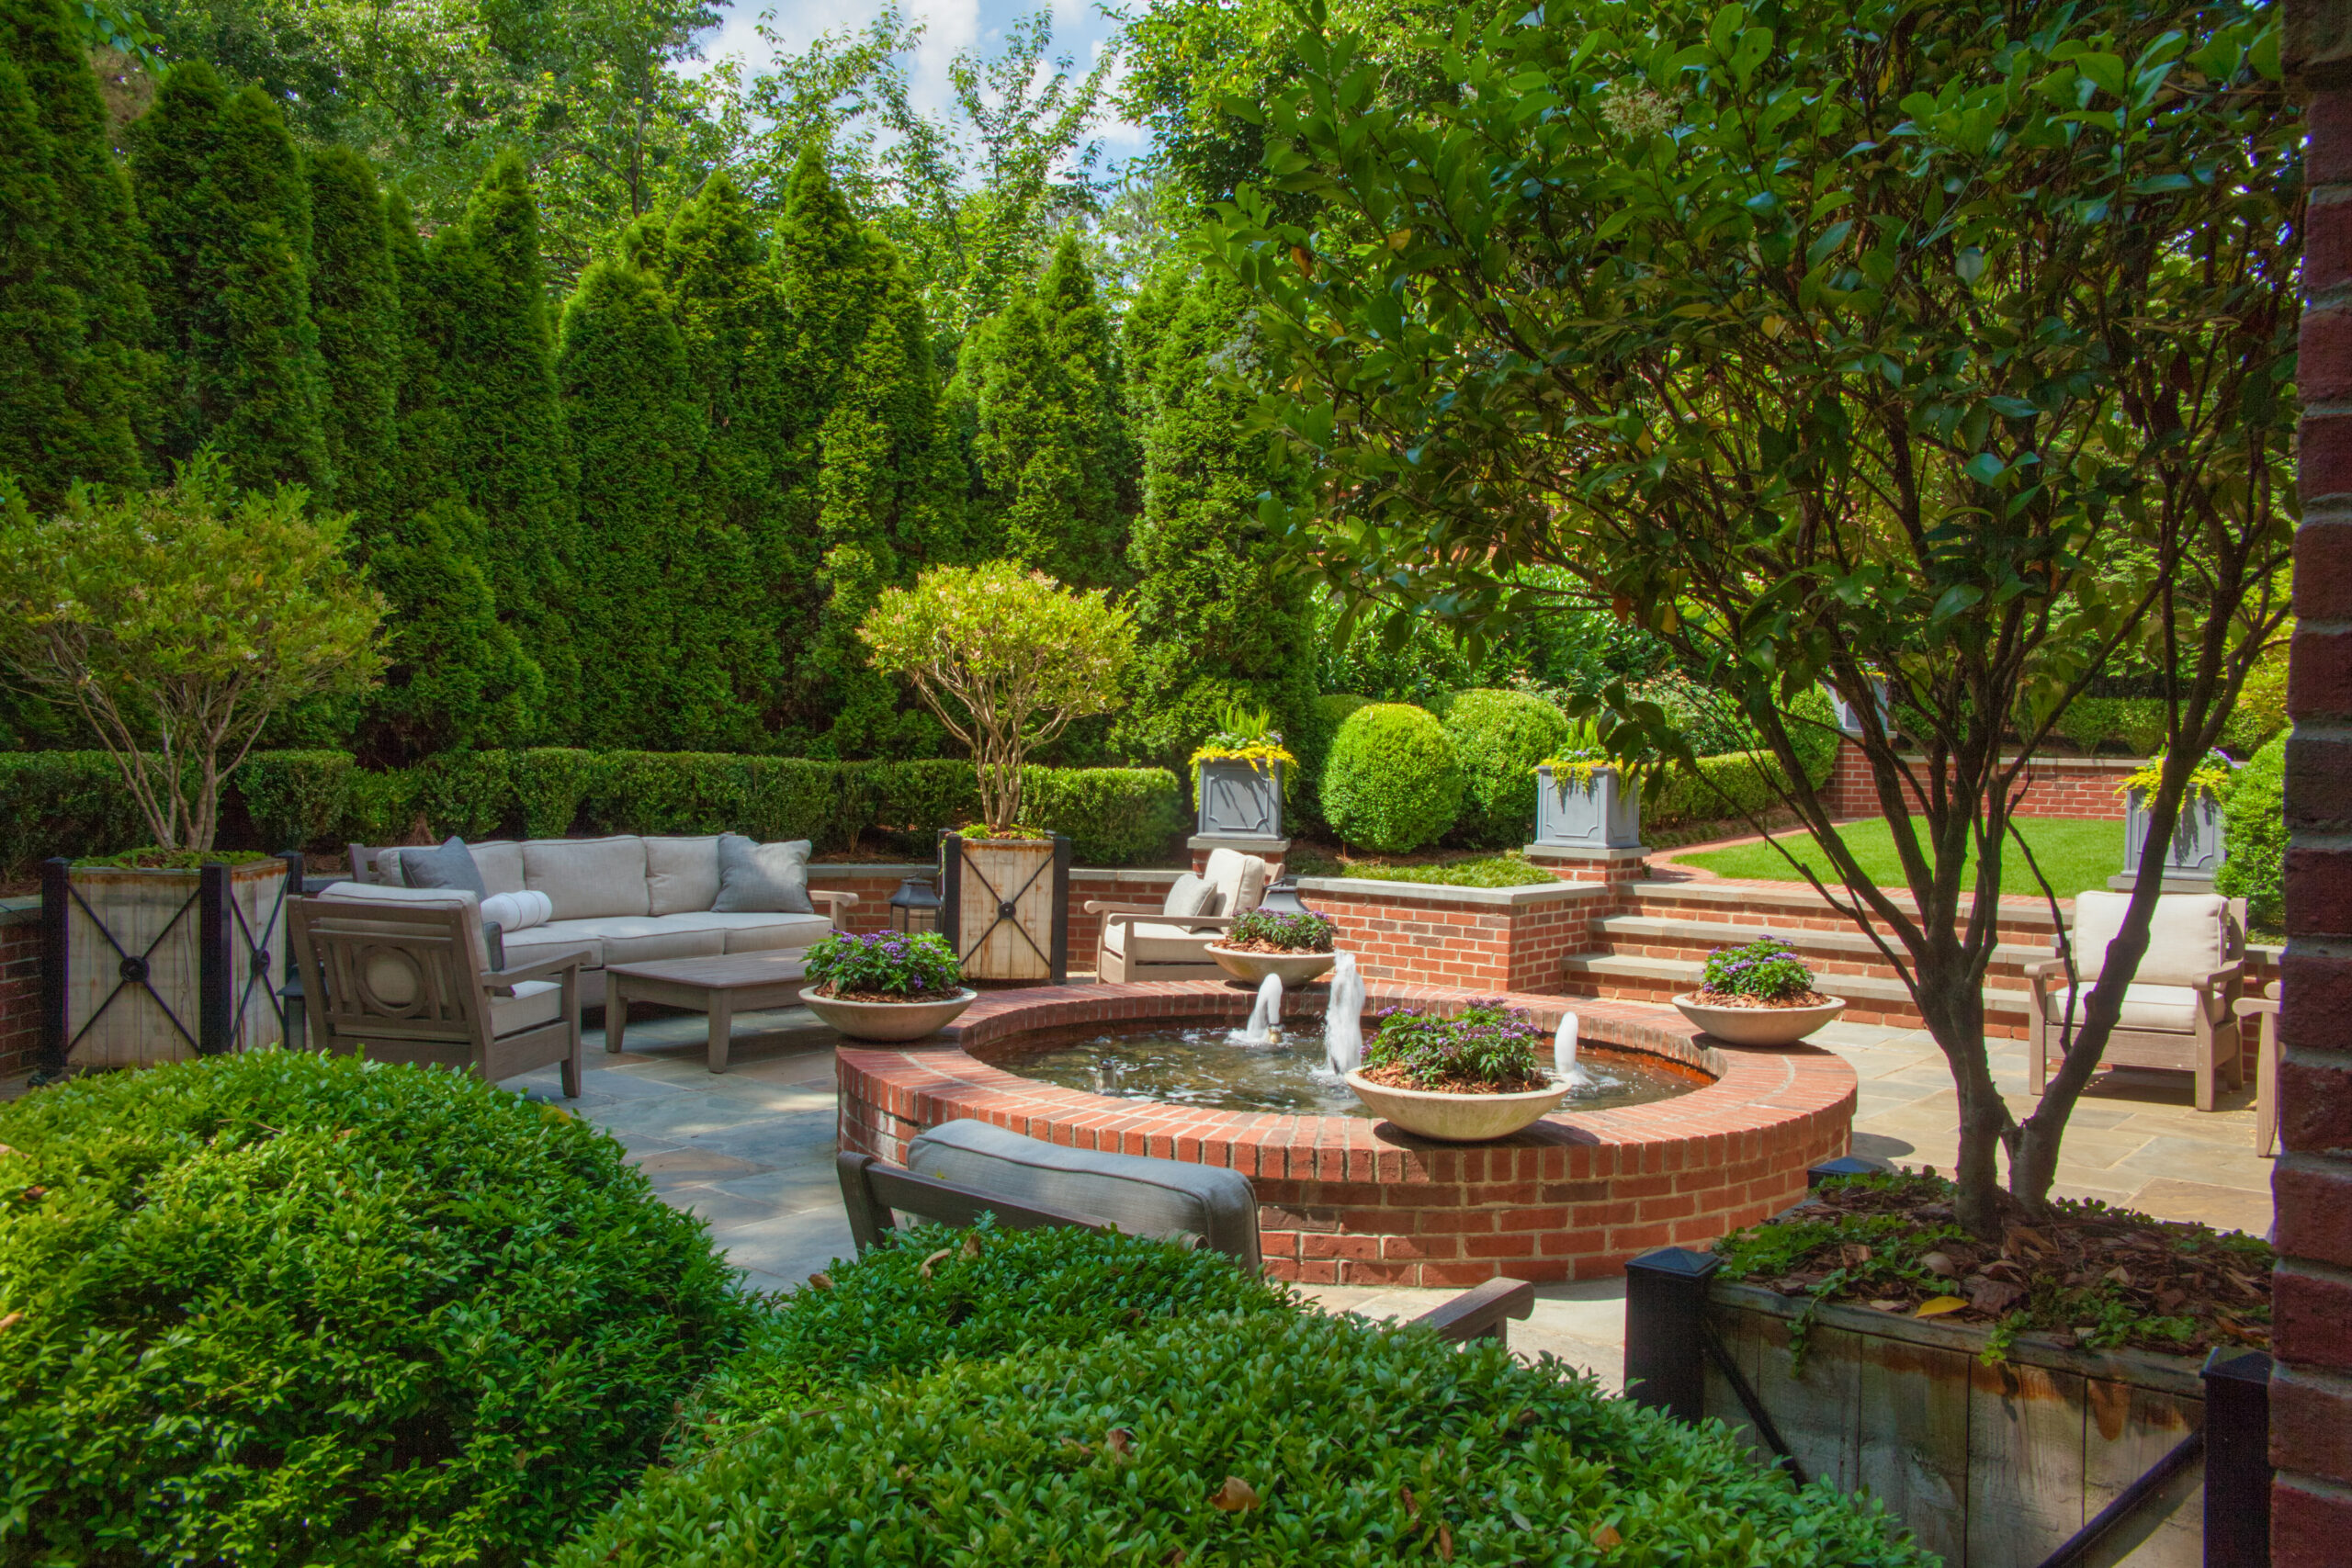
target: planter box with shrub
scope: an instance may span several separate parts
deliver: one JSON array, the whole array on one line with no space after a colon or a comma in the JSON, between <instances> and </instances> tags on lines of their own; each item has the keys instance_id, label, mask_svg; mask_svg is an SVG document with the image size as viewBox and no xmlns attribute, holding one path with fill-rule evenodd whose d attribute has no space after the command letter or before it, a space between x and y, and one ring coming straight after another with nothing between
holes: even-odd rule
<instances>
[{"instance_id":1,"label":"planter box with shrub","mask_svg":"<svg viewBox=\"0 0 2352 1568\"><path fill-rule=\"evenodd\" d=\"M1071 841L1063 835L981 839L953 831L941 834L943 896L941 927L967 979L1064 982L1068 966L1068 886L1072 857Z\"/></svg>"},{"instance_id":2,"label":"planter box with shrub","mask_svg":"<svg viewBox=\"0 0 2352 1568\"><path fill-rule=\"evenodd\" d=\"M2195 792L2184 801L2165 856L2163 874L2165 883L2210 885L2228 853L2222 805L2209 794ZM2127 796L2124 875L2135 874L2146 845L2149 825L2143 791L2134 788Z\"/></svg>"},{"instance_id":3,"label":"planter box with shrub","mask_svg":"<svg viewBox=\"0 0 2352 1568\"><path fill-rule=\"evenodd\" d=\"M1538 769L1536 846L1611 851L1640 847L1641 795L1614 768L1598 768L1585 781L1556 775L1551 767Z\"/></svg>"},{"instance_id":4,"label":"planter box with shrub","mask_svg":"<svg viewBox=\"0 0 2352 1568\"><path fill-rule=\"evenodd\" d=\"M1283 835L1283 763L1276 761L1261 764L1247 761L1204 760L1198 763L1197 831L1201 836L1231 839L1281 840Z\"/></svg>"}]
</instances>

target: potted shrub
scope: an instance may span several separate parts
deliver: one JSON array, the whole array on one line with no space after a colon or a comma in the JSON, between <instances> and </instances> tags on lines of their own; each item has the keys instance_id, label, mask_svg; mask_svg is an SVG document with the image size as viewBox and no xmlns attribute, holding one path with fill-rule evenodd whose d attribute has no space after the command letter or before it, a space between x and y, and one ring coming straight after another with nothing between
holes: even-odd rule
<instances>
[{"instance_id":1,"label":"potted shrub","mask_svg":"<svg viewBox=\"0 0 2352 1568\"><path fill-rule=\"evenodd\" d=\"M1399 1127L1425 1137L1453 1142L1488 1141L1516 1134L1555 1108L1570 1090L1568 1085L1553 1081L1541 1067L1550 1038L1523 1013L1496 1003L1479 1003L1448 1018L1400 1009L1378 1015L1375 1037L1366 1044L1361 1067L1346 1075L1348 1083L1367 1106Z\"/></svg>"},{"instance_id":2,"label":"potted shrub","mask_svg":"<svg viewBox=\"0 0 2352 1568\"><path fill-rule=\"evenodd\" d=\"M1611 850L1640 846L1641 805L1637 780L1611 761L1590 719L1578 724L1572 743L1537 765L1537 818L1534 844L1546 847Z\"/></svg>"},{"instance_id":3,"label":"potted shrub","mask_svg":"<svg viewBox=\"0 0 2352 1568\"><path fill-rule=\"evenodd\" d=\"M1770 1046L1797 1043L1838 1016L1847 1002L1815 991L1813 974L1784 941L1768 937L1741 946L1716 950L1705 961L1701 991L1675 996L1674 1003L1691 1023L1733 1044Z\"/></svg>"},{"instance_id":4,"label":"potted shrub","mask_svg":"<svg viewBox=\"0 0 2352 1568\"><path fill-rule=\"evenodd\" d=\"M1296 760L1284 747L1282 734L1272 728L1269 710L1231 705L1221 715L1218 728L1191 755L1197 806L1197 833L1205 837L1278 840L1283 837L1283 806L1287 767Z\"/></svg>"},{"instance_id":5,"label":"potted shrub","mask_svg":"<svg viewBox=\"0 0 2352 1568\"><path fill-rule=\"evenodd\" d=\"M209 450L181 465L172 484L150 492L75 488L58 514L38 518L0 478L0 651L17 687L76 715L113 759L153 841L127 853L51 869L43 892L67 930L65 1043L78 1066L130 1066L273 1043L281 1036L274 994L285 966L266 951L284 885L285 863L264 856L225 856L213 851L223 786L271 718L304 697L364 690L381 663L375 637L384 605L345 558L346 516L312 513L303 487L242 492ZM200 998L201 930L210 924L233 972L215 978L211 1009ZM207 863L232 862L222 904L195 910Z\"/></svg>"},{"instance_id":6,"label":"potted shrub","mask_svg":"<svg viewBox=\"0 0 2352 1568\"><path fill-rule=\"evenodd\" d=\"M2213 749L2192 773L2165 856L2162 876L2166 884L2177 882L2210 885L2228 852L2223 811L2238 765L2222 751ZM2125 779L2117 790L2126 800L2126 876L2135 871L2146 848L2151 818L2146 804L2159 785L2165 758L2160 753Z\"/></svg>"},{"instance_id":7,"label":"potted shrub","mask_svg":"<svg viewBox=\"0 0 2352 1568\"><path fill-rule=\"evenodd\" d=\"M1063 979L1067 962L1069 840L1020 826L1023 765L1031 751L1058 736L1077 717L1109 711L1117 702L1121 674L1134 649L1134 629L1127 613L1101 592L1069 592L1044 574L1002 560L974 567L939 567L923 572L912 588L886 591L859 629L877 668L904 676L949 730L971 750L983 822L941 839L943 886L941 925L965 976L996 980Z\"/></svg>"},{"instance_id":8,"label":"potted shrub","mask_svg":"<svg viewBox=\"0 0 2352 1568\"><path fill-rule=\"evenodd\" d=\"M961 971L953 947L941 934L886 931L864 935L838 934L819 939L806 953L806 976L819 983L799 992L800 1000L838 1032L854 1040L901 1043L926 1037L954 1021L978 996L961 984Z\"/></svg>"},{"instance_id":9,"label":"potted shrub","mask_svg":"<svg viewBox=\"0 0 2352 1568\"><path fill-rule=\"evenodd\" d=\"M1245 982L1260 982L1269 974L1280 974L1285 987L1295 987L1317 978L1330 969L1335 960L1336 924L1326 917L1311 912L1285 913L1261 908L1237 916L1222 942L1211 944L1207 950L1222 970Z\"/></svg>"}]
</instances>

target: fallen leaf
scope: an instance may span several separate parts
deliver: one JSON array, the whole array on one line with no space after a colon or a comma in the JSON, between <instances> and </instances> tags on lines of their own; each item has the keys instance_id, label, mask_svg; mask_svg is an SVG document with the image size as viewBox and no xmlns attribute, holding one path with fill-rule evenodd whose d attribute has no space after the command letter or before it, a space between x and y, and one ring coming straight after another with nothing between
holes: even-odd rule
<instances>
[{"instance_id":1,"label":"fallen leaf","mask_svg":"<svg viewBox=\"0 0 2352 1568\"><path fill-rule=\"evenodd\" d=\"M44 1196L47 1190L44 1186L35 1185L24 1189L23 1197L28 1201L36 1201Z\"/></svg>"},{"instance_id":2,"label":"fallen leaf","mask_svg":"<svg viewBox=\"0 0 2352 1568\"><path fill-rule=\"evenodd\" d=\"M1453 1540L1449 1525L1441 1521L1437 1534L1437 1555L1442 1562L1450 1562L1453 1555Z\"/></svg>"},{"instance_id":3,"label":"fallen leaf","mask_svg":"<svg viewBox=\"0 0 2352 1568\"><path fill-rule=\"evenodd\" d=\"M1093 1451L1092 1446L1069 1437L1064 1437L1061 1440L1064 1447L1076 1450L1080 1455L1091 1457Z\"/></svg>"},{"instance_id":4,"label":"fallen leaf","mask_svg":"<svg viewBox=\"0 0 2352 1568\"><path fill-rule=\"evenodd\" d=\"M1260 1506L1260 1498L1250 1484L1239 1477L1228 1475L1218 1492L1211 1496L1212 1505L1220 1510L1231 1512L1246 1511Z\"/></svg>"},{"instance_id":5,"label":"fallen leaf","mask_svg":"<svg viewBox=\"0 0 2352 1568\"><path fill-rule=\"evenodd\" d=\"M1915 1317L1926 1317L1938 1316L1966 1308L1971 1303L1963 1298L1951 1295L1939 1295L1922 1303L1914 1313Z\"/></svg>"},{"instance_id":6,"label":"fallen leaf","mask_svg":"<svg viewBox=\"0 0 2352 1568\"><path fill-rule=\"evenodd\" d=\"M1871 1250L1868 1246L1860 1244L1849 1244L1840 1248L1840 1265L1850 1269L1870 1261L1872 1255Z\"/></svg>"},{"instance_id":7,"label":"fallen leaf","mask_svg":"<svg viewBox=\"0 0 2352 1568\"><path fill-rule=\"evenodd\" d=\"M17 1155L18 1152L12 1147L0 1143L0 1158Z\"/></svg>"},{"instance_id":8,"label":"fallen leaf","mask_svg":"<svg viewBox=\"0 0 2352 1568\"><path fill-rule=\"evenodd\" d=\"M2109 1281L2123 1287L2129 1287L2133 1283L2129 1270L2120 1264L2106 1271L2102 1277Z\"/></svg>"},{"instance_id":9,"label":"fallen leaf","mask_svg":"<svg viewBox=\"0 0 2352 1568\"><path fill-rule=\"evenodd\" d=\"M810 1274L807 1282L811 1288L821 1290L830 1290L833 1288L833 1282L828 1274L822 1271Z\"/></svg>"},{"instance_id":10,"label":"fallen leaf","mask_svg":"<svg viewBox=\"0 0 2352 1568\"><path fill-rule=\"evenodd\" d=\"M951 1256L956 1248L946 1247L931 1254L923 1260L919 1269L919 1278L926 1282L933 1279L933 1267L935 1263Z\"/></svg>"},{"instance_id":11,"label":"fallen leaf","mask_svg":"<svg viewBox=\"0 0 2352 1568\"><path fill-rule=\"evenodd\" d=\"M1981 1276L1969 1280L1967 1288L1971 1304L1978 1310L1990 1314L2004 1314L2024 1298L2027 1292L2023 1287L2005 1280Z\"/></svg>"},{"instance_id":12,"label":"fallen leaf","mask_svg":"<svg viewBox=\"0 0 2352 1568\"><path fill-rule=\"evenodd\" d=\"M1400 1487L1401 1497L1408 1511L1408 1519L1417 1519L1419 1511L1418 1502L1410 1487Z\"/></svg>"},{"instance_id":13,"label":"fallen leaf","mask_svg":"<svg viewBox=\"0 0 2352 1568\"><path fill-rule=\"evenodd\" d=\"M961 1253L966 1259L976 1259L980 1256L981 1248L980 1240L977 1232L967 1235L962 1245Z\"/></svg>"},{"instance_id":14,"label":"fallen leaf","mask_svg":"<svg viewBox=\"0 0 2352 1568\"><path fill-rule=\"evenodd\" d=\"M1873 1309L1889 1314L1899 1314L1905 1309L1906 1303L1899 1300L1874 1300L1866 1303Z\"/></svg>"},{"instance_id":15,"label":"fallen leaf","mask_svg":"<svg viewBox=\"0 0 2352 1568\"><path fill-rule=\"evenodd\" d=\"M23 1311L16 1311L0 1317L0 1332L4 1332L21 1321L24 1315Z\"/></svg>"},{"instance_id":16,"label":"fallen leaf","mask_svg":"<svg viewBox=\"0 0 2352 1568\"><path fill-rule=\"evenodd\" d=\"M1613 1525L1604 1523L1593 1530L1591 1537L1592 1544L1599 1550L1607 1551L1612 1549L1622 1542L1622 1535Z\"/></svg>"},{"instance_id":17,"label":"fallen leaf","mask_svg":"<svg viewBox=\"0 0 2352 1568\"><path fill-rule=\"evenodd\" d=\"M1928 1252L1920 1258L1921 1266L1932 1273L1944 1278L1954 1278L1958 1272L1957 1265L1950 1256L1940 1250Z\"/></svg>"},{"instance_id":18,"label":"fallen leaf","mask_svg":"<svg viewBox=\"0 0 2352 1568\"><path fill-rule=\"evenodd\" d=\"M1114 1428L1105 1434L1105 1446L1114 1457L1124 1458L1132 1453L1133 1435L1130 1430L1124 1428Z\"/></svg>"}]
</instances>

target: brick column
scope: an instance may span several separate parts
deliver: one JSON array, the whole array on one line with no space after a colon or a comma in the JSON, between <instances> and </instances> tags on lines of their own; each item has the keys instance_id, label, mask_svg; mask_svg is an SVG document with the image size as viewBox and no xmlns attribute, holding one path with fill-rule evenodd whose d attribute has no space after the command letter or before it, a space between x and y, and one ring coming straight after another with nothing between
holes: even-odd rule
<instances>
[{"instance_id":1,"label":"brick column","mask_svg":"<svg viewBox=\"0 0 2352 1568\"><path fill-rule=\"evenodd\" d=\"M2277 1568L2314 1568L2345 1562L2352 1542L2352 0L2288 0L2289 65L2308 95L2307 219L2300 385L2305 402L2300 446L2300 484L2305 510L2295 545L2296 636L2291 649L2286 808L2290 838L2284 881L2289 943L2282 965L2281 1154L2273 1171L2279 1262L2275 1279L2277 1368L2272 1386L2273 1561Z\"/></svg>"}]
</instances>

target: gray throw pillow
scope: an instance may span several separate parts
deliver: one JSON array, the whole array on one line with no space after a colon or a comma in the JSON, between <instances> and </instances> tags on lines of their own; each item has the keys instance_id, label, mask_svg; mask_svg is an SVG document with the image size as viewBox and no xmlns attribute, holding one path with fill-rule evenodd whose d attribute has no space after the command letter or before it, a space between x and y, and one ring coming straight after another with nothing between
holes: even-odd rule
<instances>
[{"instance_id":1,"label":"gray throw pillow","mask_svg":"<svg viewBox=\"0 0 2352 1568\"><path fill-rule=\"evenodd\" d=\"M1170 888L1163 905L1163 913L1172 918L1214 916L1218 913L1219 896L1216 889L1199 875L1189 872L1180 875Z\"/></svg>"},{"instance_id":2,"label":"gray throw pillow","mask_svg":"<svg viewBox=\"0 0 2352 1568\"><path fill-rule=\"evenodd\" d=\"M470 891L479 900L489 896L485 882L464 840L453 835L437 848L409 848L402 851L399 861L406 885L413 888L435 888Z\"/></svg>"},{"instance_id":3,"label":"gray throw pillow","mask_svg":"<svg viewBox=\"0 0 2352 1568\"><path fill-rule=\"evenodd\" d=\"M726 834L719 837L717 848L720 882L718 892L711 907L713 912L752 912L814 913L807 886L807 869L812 847L810 840L761 844L741 834Z\"/></svg>"}]
</instances>

